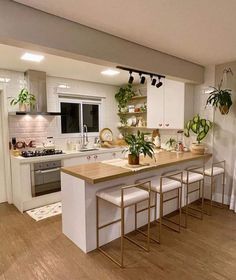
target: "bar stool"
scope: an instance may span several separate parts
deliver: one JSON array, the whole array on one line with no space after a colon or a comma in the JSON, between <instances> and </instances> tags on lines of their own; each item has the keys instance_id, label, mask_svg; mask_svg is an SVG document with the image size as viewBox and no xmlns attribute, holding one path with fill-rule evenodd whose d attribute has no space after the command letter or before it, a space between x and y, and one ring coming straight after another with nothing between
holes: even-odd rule
<instances>
[{"instance_id":1,"label":"bar stool","mask_svg":"<svg viewBox=\"0 0 236 280\"><path fill-rule=\"evenodd\" d=\"M138 246L146 251L149 251L149 246L150 218L150 197L151 185L147 180L144 184L150 186L147 188L143 188L143 183L131 185L130 186L122 185L117 186L100 190L96 194L96 223L97 245L97 249L101 252L107 257L119 266L123 268L124 266L123 253L124 255L124 239L126 239ZM148 201L148 221L147 248L137 243L136 241L125 235L125 208L129 207L138 203L142 202L144 201ZM99 244L99 231L102 229L118 222L121 222L121 232L120 255L120 261L117 260L102 249ZM103 225L99 225L99 200L103 200L112 204L121 209L121 218ZM135 212L135 220L137 214Z\"/></svg>"},{"instance_id":2,"label":"bar stool","mask_svg":"<svg viewBox=\"0 0 236 280\"><path fill-rule=\"evenodd\" d=\"M161 230L163 225L176 232L180 232L181 226L181 220L182 198L182 187L183 175L182 171L178 172L170 172L163 174L157 178L157 182L151 182L151 190L154 194L154 204L149 207L154 209L154 221L159 223L159 239L149 237L150 239L160 244L161 242ZM179 211L179 219L178 223L175 222L168 218L163 216L164 205L165 203L177 199L177 208ZM161 196L160 197L159 214L159 222L157 219L157 214L156 216L157 208L157 195ZM176 195L166 199L164 199L165 194L169 193L175 191L176 191ZM176 229L163 222L162 220L165 220L173 224L178 225L178 229ZM146 208L137 211L137 214L146 210ZM153 177L144 179L147 180L152 180ZM138 231L145 235L147 234L139 230ZM146 183L145 187L147 188L149 187ZM142 180L137 181L142 183ZM137 210L137 205L136 208Z\"/></svg>"},{"instance_id":3,"label":"bar stool","mask_svg":"<svg viewBox=\"0 0 236 280\"><path fill-rule=\"evenodd\" d=\"M210 186L211 190L210 197L210 215L212 215L212 207L218 207L223 208L224 206L224 199L225 181L225 160L217 162L216 162L212 164L211 168L205 170L204 175L208 177L210 177ZM213 191L215 179L218 176L222 176L222 196L221 205L219 205L215 203L213 203Z\"/></svg>"},{"instance_id":4,"label":"bar stool","mask_svg":"<svg viewBox=\"0 0 236 280\"><path fill-rule=\"evenodd\" d=\"M204 164L203 166L199 166L191 167L187 168L183 173L183 181L185 196L185 220L184 227L187 228L187 223L188 215L190 215L196 218L203 219L204 207ZM199 195L199 200L201 197L201 209L199 209L189 206L190 205L189 200L189 195L193 193L198 191ZM199 212L200 212L200 218L196 215L189 212L189 209ZM198 183L198 187L194 190L190 190L190 185ZM202 195L201 193L202 190Z\"/></svg>"}]
</instances>

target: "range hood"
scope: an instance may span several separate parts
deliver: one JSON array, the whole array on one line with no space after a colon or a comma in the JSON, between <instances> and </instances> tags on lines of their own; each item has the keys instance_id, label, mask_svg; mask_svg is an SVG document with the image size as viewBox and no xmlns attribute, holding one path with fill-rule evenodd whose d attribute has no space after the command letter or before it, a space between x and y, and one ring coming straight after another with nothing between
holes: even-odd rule
<instances>
[{"instance_id":1,"label":"range hood","mask_svg":"<svg viewBox=\"0 0 236 280\"><path fill-rule=\"evenodd\" d=\"M35 108L31 107L30 111L26 112L18 111L14 113L17 115L53 115L51 116L61 115L61 113L57 112L48 112L47 109L47 103L46 82L46 72L33 70L27 70L24 74L25 79L28 91L36 96L36 101Z\"/></svg>"}]
</instances>

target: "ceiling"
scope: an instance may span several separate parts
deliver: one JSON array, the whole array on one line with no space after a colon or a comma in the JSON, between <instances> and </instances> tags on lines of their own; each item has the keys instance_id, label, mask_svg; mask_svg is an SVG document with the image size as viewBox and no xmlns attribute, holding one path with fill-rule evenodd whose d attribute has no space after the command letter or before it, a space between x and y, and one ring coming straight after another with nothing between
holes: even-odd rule
<instances>
[{"instance_id":1,"label":"ceiling","mask_svg":"<svg viewBox=\"0 0 236 280\"><path fill-rule=\"evenodd\" d=\"M44 71L50 76L74 79L95 82L106 84L115 85L120 85L124 84L128 82L128 72L120 70L120 74L115 76L105 76L101 74L101 71L108 69L109 67L93 64L76 60L61 57L48 54L40 53L15 47L0 44L0 69L5 69L19 71L23 72L29 69ZM43 54L46 58L40 63L25 61L21 60L20 57L27 51L37 54ZM138 82L138 76L136 80Z\"/></svg>"},{"instance_id":2,"label":"ceiling","mask_svg":"<svg viewBox=\"0 0 236 280\"><path fill-rule=\"evenodd\" d=\"M150 0L146 1L142 0L98 0L94 1L82 0L17 0L15 1L41 10L88 26L120 37L163 52L203 65L217 64L235 60L236 58L236 31L235 33L236 19L235 15L236 7L236 0L230 0Z\"/></svg>"}]
</instances>

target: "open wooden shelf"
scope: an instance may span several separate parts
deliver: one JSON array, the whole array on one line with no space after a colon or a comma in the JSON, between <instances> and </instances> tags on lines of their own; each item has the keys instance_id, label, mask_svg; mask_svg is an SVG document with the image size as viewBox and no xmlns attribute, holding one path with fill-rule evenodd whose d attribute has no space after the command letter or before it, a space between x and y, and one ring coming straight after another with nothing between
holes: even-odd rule
<instances>
[{"instance_id":1,"label":"open wooden shelf","mask_svg":"<svg viewBox=\"0 0 236 280\"><path fill-rule=\"evenodd\" d=\"M122 113L118 113L118 115L134 115L145 114L148 112L144 111L146 112L128 112Z\"/></svg>"},{"instance_id":2,"label":"open wooden shelf","mask_svg":"<svg viewBox=\"0 0 236 280\"><path fill-rule=\"evenodd\" d=\"M145 95L141 95L143 96L134 96L130 99L132 100L136 100L145 99L148 97Z\"/></svg>"}]
</instances>

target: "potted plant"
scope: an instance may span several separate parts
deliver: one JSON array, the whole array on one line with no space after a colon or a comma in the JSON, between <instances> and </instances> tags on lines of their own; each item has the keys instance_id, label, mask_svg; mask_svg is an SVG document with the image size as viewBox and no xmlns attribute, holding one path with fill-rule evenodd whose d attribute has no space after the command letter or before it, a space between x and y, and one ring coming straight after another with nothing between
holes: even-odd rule
<instances>
[{"instance_id":1,"label":"potted plant","mask_svg":"<svg viewBox=\"0 0 236 280\"><path fill-rule=\"evenodd\" d=\"M145 138L145 133L138 131L137 130L137 135L131 134L127 134L124 138L124 139L128 146L128 152L129 150L128 159L128 163L131 165L139 165L139 161L140 155L142 152L144 156L148 156L152 158L154 154L154 149L155 145L150 141L146 141Z\"/></svg>"},{"instance_id":2,"label":"potted plant","mask_svg":"<svg viewBox=\"0 0 236 280\"><path fill-rule=\"evenodd\" d=\"M135 94L131 84L129 84L125 86L120 88L118 92L115 94L115 98L118 103L119 112L125 112L126 108L127 105L130 100Z\"/></svg>"},{"instance_id":3,"label":"potted plant","mask_svg":"<svg viewBox=\"0 0 236 280\"><path fill-rule=\"evenodd\" d=\"M166 145L167 145L169 150L174 150L176 146L177 142L174 138L170 138L166 141Z\"/></svg>"},{"instance_id":4,"label":"potted plant","mask_svg":"<svg viewBox=\"0 0 236 280\"><path fill-rule=\"evenodd\" d=\"M19 104L19 110L22 111L26 111L27 106L32 106L34 108L36 101L36 99L34 95L29 93L27 89L25 88L23 88L20 92L17 97L12 99L10 103L11 106L13 106L17 104Z\"/></svg>"},{"instance_id":5,"label":"potted plant","mask_svg":"<svg viewBox=\"0 0 236 280\"><path fill-rule=\"evenodd\" d=\"M202 118L198 115L197 115L187 122L185 127L184 134L186 137L190 137L190 133L192 132L197 136L196 139L197 143L193 143L191 147L191 149L192 153L197 154L204 154L205 150L205 145L200 142L207 136L207 135L209 131L212 127L212 122L203 118Z\"/></svg>"},{"instance_id":6,"label":"potted plant","mask_svg":"<svg viewBox=\"0 0 236 280\"><path fill-rule=\"evenodd\" d=\"M213 89L212 93L211 91L207 100L206 105L210 104L211 105L217 108L218 106L220 111L222 115L228 114L229 110L232 105L231 93L231 89L222 89L222 84L223 80L221 80L220 85L219 83L218 88L214 87L210 87Z\"/></svg>"}]
</instances>

